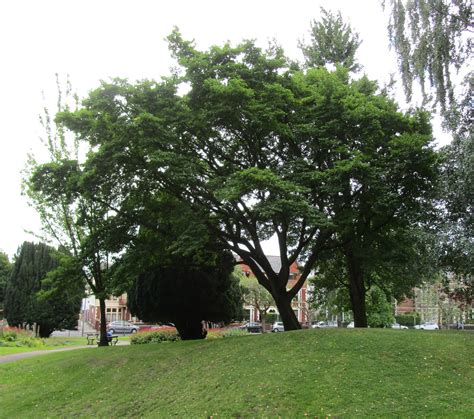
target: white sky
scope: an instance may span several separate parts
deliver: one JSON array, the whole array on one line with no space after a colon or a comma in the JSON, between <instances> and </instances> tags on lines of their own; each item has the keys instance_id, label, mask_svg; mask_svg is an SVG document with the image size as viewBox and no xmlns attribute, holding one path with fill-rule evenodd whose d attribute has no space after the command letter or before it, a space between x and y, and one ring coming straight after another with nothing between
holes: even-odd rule
<instances>
[{"instance_id":1,"label":"white sky","mask_svg":"<svg viewBox=\"0 0 474 419\"><path fill-rule=\"evenodd\" d=\"M237 1L195 0L154 1L150 0L80 0L5 0L0 3L0 81L1 85L0 108L0 194L0 249L12 256L23 241L35 239L24 230L40 231L38 218L21 193L21 170L25 167L27 152L40 153L42 147L38 139L42 132L37 119L43 106L42 91L53 104L56 98L55 72L64 77L69 74L75 90L82 96L98 85L99 80L111 77L122 77L132 80L163 77L173 64L164 39L177 25L186 39L195 39L199 48L203 48L229 41L236 43L244 39L256 39L264 47L270 39L276 39L291 58L301 58L297 40L307 36L311 20L319 17L321 6L334 11L340 10L343 16L360 35L363 42L357 58L371 79L385 83L396 69L394 56L388 49L386 22L379 0L241 0ZM274 253L271 245L267 251Z\"/></svg>"}]
</instances>

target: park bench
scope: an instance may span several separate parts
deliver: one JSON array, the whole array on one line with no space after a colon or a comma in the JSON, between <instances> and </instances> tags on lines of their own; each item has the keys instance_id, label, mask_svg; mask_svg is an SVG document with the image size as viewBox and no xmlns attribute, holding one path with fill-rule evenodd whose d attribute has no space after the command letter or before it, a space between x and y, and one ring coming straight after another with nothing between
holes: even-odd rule
<instances>
[{"instance_id":1,"label":"park bench","mask_svg":"<svg viewBox=\"0 0 474 419\"><path fill-rule=\"evenodd\" d=\"M95 341L98 341L99 339L99 335L95 333L88 333L86 337L87 339L87 345L94 345Z\"/></svg>"},{"instance_id":2,"label":"park bench","mask_svg":"<svg viewBox=\"0 0 474 419\"><path fill-rule=\"evenodd\" d=\"M87 345L94 345L96 342L98 346L100 342L100 335L95 333L88 333L86 337L87 339ZM114 335L108 338L108 342L110 346L114 345L115 346L118 342L118 335Z\"/></svg>"},{"instance_id":3,"label":"park bench","mask_svg":"<svg viewBox=\"0 0 474 419\"><path fill-rule=\"evenodd\" d=\"M114 345L114 346L116 345L118 341L118 336L116 335L114 335L108 338L109 345Z\"/></svg>"}]
</instances>

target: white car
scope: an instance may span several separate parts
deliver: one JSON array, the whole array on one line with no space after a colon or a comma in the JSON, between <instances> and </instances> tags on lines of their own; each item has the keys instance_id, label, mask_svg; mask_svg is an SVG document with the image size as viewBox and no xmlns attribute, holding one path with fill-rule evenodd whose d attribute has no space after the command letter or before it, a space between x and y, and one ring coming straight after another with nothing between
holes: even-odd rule
<instances>
[{"instance_id":1,"label":"white car","mask_svg":"<svg viewBox=\"0 0 474 419\"><path fill-rule=\"evenodd\" d=\"M439 328L439 326L434 322L426 322L419 325L415 325L414 329L427 330L438 330Z\"/></svg>"},{"instance_id":2,"label":"white car","mask_svg":"<svg viewBox=\"0 0 474 419\"><path fill-rule=\"evenodd\" d=\"M283 332L285 330L283 322L279 321L281 322L275 322L272 326L272 332Z\"/></svg>"},{"instance_id":3,"label":"white car","mask_svg":"<svg viewBox=\"0 0 474 419\"><path fill-rule=\"evenodd\" d=\"M400 323L395 323L393 324L392 324L391 328L394 329L408 329L408 327L403 325L398 324Z\"/></svg>"},{"instance_id":4,"label":"white car","mask_svg":"<svg viewBox=\"0 0 474 419\"><path fill-rule=\"evenodd\" d=\"M318 321L312 323L311 328L331 328L338 327L337 322L335 321Z\"/></svg>"},{"instance_id":5,"label":"white car","mask_svg":"<svg viewBox=\"0 0 474 419\"><path fill-rule=\"evenodd\" d=\"M347 325L347 328L354 328L354 322L353 321L351 322Z\"/></svg>"}]
</instances>

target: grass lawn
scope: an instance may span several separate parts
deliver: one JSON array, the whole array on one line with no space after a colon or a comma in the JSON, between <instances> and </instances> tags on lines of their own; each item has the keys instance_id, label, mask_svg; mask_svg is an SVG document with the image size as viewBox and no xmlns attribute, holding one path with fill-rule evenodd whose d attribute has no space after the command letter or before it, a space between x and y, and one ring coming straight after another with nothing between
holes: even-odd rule
<instances>
[{"instance_id":1,"label":"grass lawn","mask_svg":"<svg viewBox=\"0 0 474 419\"><path fill-rule=\"evenodd\" d=\"M58 349L64 347L75 346L79 346L86 345L87 341L86 337L75 336L67 337L59 336L61 337L52 337L44 339L45 345L28 347L29 346L14 346L16 342L10 342L7 344L12 346L0 346L0 357L4 355L8 355L18 353L29 352L41 350L47 350ZM118 338L120 341L125 340L129 341L129 336L121 336Z\"/></svg>"},{"instance_id":2,"label":"grass lawn","mask_svg":"<svg viewBox=\"0 0 474 419\"><path fill-rule=\"evenodd\" d=\"M321 329L200 341L109 347L52 354L0 365L0 417L62 417L75 415L109 417L160 417L167 416L190 417L278 417L328 416L471 417L474 411L474 337L473 333L406 330Z\"/></svg>"}]
</instances>

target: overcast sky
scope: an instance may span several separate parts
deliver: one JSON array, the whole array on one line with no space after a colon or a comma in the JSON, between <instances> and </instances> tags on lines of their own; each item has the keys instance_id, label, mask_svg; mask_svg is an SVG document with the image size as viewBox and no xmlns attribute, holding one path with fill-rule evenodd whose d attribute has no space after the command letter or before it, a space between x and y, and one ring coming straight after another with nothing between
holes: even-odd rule
<instances>
[{"instance_id":1,"label":"overcast sky","mask_svg":"<svg viewBox=\"0 0 474 419\"><path fill-rule=\"evenodd\" d=\"M9 0L0 3L0 50L1 56L0 77L1 88L0 105L0 134L1 138L0 165L1 194L0 215L0 249L12 256L23 240L35 240L25 230L39 231L39 219L21 194L21 172L25 165L28 152L41 153L39 136L43 133L37 119L43 106L42 91L52 104L56 98L55 72L64 77L69 74L75 90L82 96L98 85L99 80L119 76L133 80L148 78L157 79L167 74L173 64L164 39L177 25L186 39L195 39L198 47L204 49L228 41L236 43L244 39L255 39L264 47L269 40L276 39L291 58L301 58L297 45L299 39L307 36L311 20L319 18L321 6L334 11L340 10L343 16L359 34L363 41L358 58L368 76L383 83L388 81L390 72L396 72L394 55L389 51L386 29L386 20L378 0L292 0L241 0L237 1L213 0L181 0L167 1L135 0L131 1L111 0L78 1L68 0Z\"/></svg>"}]
</instances>

